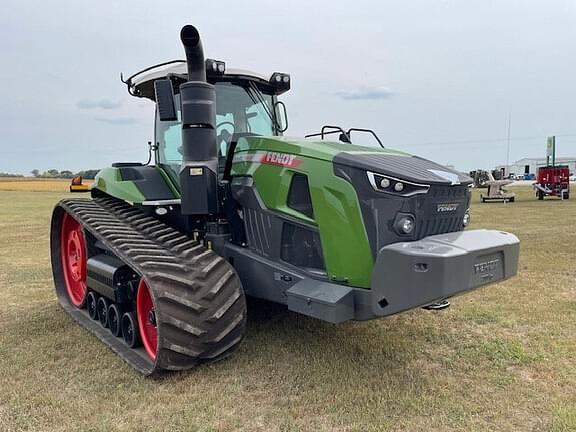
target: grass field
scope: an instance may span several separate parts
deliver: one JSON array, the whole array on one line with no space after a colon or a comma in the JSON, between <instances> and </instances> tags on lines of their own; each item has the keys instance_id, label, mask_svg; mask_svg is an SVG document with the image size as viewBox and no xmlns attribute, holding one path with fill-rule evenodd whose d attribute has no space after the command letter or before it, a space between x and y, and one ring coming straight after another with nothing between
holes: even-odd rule
<instances>
[{"instance_id":1,"label":"grass field","mask_svg":"<svg viewBox=\"0 0 576 432\"><path fill-rule=\"evenodd\" d=\"M336 326L287 312L271 320L253 319L249 323L246 337L237 354L224 362L155 380L140 377L92 336L73 323L58 306L52 285L48 249L48 232L51 208L64 192L25 192L28 183L16 191L0 182L0 431L121 431L134 430L201 431L576 431L576 200L537 202L529 189L519 189L516 204L473 204L472 228L495 228L514 232L522 239L520 273L515 279L454 299L452 307L442 313L417 310L377 321L348 323Z\"/></svg>"}]
</instances>

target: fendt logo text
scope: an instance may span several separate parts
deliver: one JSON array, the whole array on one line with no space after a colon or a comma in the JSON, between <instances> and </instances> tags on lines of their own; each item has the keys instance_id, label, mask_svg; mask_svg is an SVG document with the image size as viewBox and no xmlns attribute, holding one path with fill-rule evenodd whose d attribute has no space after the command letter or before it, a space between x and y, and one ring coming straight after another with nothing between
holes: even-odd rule
<instances>
[{"instance_id":1,"label":"fendt logo text","mask_svg":"<svg viewBox=\"0 0 576 432\"><path fill-rule=\"evenodd\" d=\"M489 261L478 263L474 265L474 270L475 274L479 274L488 272L496 270L498 264L500 260L499 259L495 259Z\"/></svg>"},{"instance_id":2,"label":"fendt logo text","mask_svg":"<svg viewBox=\"0 0 576 432\"><path fill-rule=\"evenodd\" d=\"M444 203L442 204L437 204L437 212L441 213L448 212L452 212L457 210L460 204L456 203Z\"/></svg>"},{"instance_id":3,"label":"fendt logo text","mask_svg":"<svg viewBox=\"0 0 576 432\"><path fill-rule=\"evenodd\" d=\"M298 167L304 160L297 159L295 155L273 152L266 152L262 157L260 162L266 164L279 166L293 168Z\"/></svg>"}]
</instances>

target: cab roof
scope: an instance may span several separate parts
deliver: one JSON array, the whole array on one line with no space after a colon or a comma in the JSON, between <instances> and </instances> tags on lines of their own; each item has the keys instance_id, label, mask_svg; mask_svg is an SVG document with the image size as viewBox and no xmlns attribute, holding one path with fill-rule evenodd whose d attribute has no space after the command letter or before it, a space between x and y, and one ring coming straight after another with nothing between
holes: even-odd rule
<instances>
[{"instance_id":1,"label":"cab roof","mask_svg":"<svg viewBox=\"0 0 576 432\"><path fill-rule=\"evenodd\" d=\"M128 86L128 90L131 95L155 100L154 85L154 81L168 77L171 77L175 83L175 90L178 91L178 85L187 80L187 63L183 60L175 60L173 61L159 64L145 69L122 81ZM275 94L280 94L284 92L273 87L270 83L271 74L267 76L259 73L241 69L226 68L225 73L218 75L207 75L207 81L213 84L218 81L252 81L263 91Z\"/></svg>"}]
</instances>

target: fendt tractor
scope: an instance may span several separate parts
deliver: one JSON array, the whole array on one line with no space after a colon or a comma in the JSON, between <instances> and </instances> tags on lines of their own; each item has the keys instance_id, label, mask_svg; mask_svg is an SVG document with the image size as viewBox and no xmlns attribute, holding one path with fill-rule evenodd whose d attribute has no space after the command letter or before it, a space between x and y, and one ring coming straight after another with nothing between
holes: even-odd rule
<instances>
[{"instance_id":1,"label":"fendt tractor","mask_svg":"<svg viewBox=\"0 0 576 432\"><path fill-rule=\"evenodd\" d=\"M286 106L277 98L290 88L290 75L276 72L269 76L228 68L224 62L205 58L197 29L189 25L180 30L187 60L168 62L148 68L124 80L130 94L156 103L155 123L154 164L120 162L99 171L90 190L91 199L64 199L55 206L51 223L51 259L57 295L64 310L138 371L148 375L164 370L181 370L225 358L237 348L246 330L247 308L246 296L286 305L288 310L333 323L378 318L421 307L516 275L520 242L513 234L494 230L463 230L468 225L472 178L428 160L383 147L374 134L374 147L355 144L352 135L372 130L326 126L318 133L302 138L283 137L287 122Z\"/></svg>"}]
</instances>

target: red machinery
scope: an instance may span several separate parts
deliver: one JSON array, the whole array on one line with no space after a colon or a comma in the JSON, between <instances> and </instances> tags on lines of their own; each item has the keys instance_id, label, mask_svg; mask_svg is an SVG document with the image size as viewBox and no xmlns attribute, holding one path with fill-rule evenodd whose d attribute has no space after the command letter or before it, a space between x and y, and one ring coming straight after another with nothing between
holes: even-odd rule
<instances>
[{"instance_id":1,"label":"red machinery","mask_svg":"<svg viewBox=\"0 0 576 432\"><path fill-rule=\"evenodd\" d=\"M563 199L569 199L569 175L570 177L569 167L565 165L558 165L554 166L539 167L538 171L537 181L533 186L536 192L536 195L539 200L543 200L545 195L553 196L557 196Z\"/></svg>"}]
</instances>

